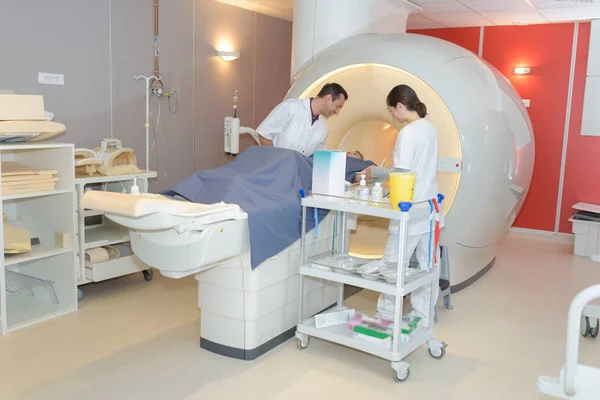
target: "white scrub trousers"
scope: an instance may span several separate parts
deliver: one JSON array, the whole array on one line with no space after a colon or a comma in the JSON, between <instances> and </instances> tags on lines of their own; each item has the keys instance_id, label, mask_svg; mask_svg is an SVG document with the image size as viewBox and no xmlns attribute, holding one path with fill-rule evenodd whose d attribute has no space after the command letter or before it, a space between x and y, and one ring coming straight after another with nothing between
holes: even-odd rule
<instances>
[{"instance_id":1,"label":"white scrub trousers","mask_svg":"<svg viewBox=\"0 0 600 400\"><path fill-rule=\"evenodd\" d=\"M406 249L405 266L408 266L413 253L416 249L416 256L420 266L427 266L428 260L429 233L415 235L408 235L407 240ZM410 293L411 303L412 309L422 315L424 320L424 326L428 326L429 320L429 300L432 286L428 285L415 290ZM387 268L391 268L397 270L397 264L399 252L399 235L396 233L390 233L383 255L382 260L386 264ZM377 306L377 310L381 317L388 320L394 320L395 312L395 296L381 293L379 297ZM435 290L434 299L434 305L438 298L439 290ZM440 259L440 251L438 246L436 250L438 262Z\"/></svg>"}]
</instances>

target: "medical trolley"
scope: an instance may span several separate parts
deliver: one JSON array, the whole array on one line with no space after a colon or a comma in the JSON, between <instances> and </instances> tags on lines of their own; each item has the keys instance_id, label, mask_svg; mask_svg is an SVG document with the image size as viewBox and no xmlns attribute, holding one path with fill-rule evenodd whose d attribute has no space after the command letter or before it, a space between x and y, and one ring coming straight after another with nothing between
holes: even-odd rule
<instances>
[{"instance_id":1,"label":"medical trolley","mask_svg":"<svg viewBox=\"0 0 600 400\"><path fill-rule=\"evenodd\" d=\"M339 292L336 310L344 310L344 284L396 296L395 314L391 346L383 346L379 343L357 336L349 326L343 323L318 328L317 315L303 320L303 306L302 295L300 302L299 322L296 333L299 348L304 349L308 346L310 336L339 344L377 356L390 361L396 381L401 382L408 378L410 365L404 359L423 344L427 344L431 356L440 360L444 355L447 344L438 340L433 337L434 316L434 296L439 290L440 263L432 263L432 268L421 270L417 274L402 261L406 259L406 245L409 219L429 219L432 215L428 202L420 203L399 203L400 210L393 210L388 202L366 202L354 199L322 195L312 195L301 199L302 219L300 281L300 294L304 292L304 278L309 277L338 283ZM347 215L365 215L399 221L399 251L397 276L384 280L365 274L356 273L336 267L334 260L351 259L355 262L360 260L350 256L348 252L349 236L347 230ZM342 228L339 243L332 243L332 250L324 255L307 259L305 249L305 237L308 208L329 210L335 212ZM413 291L427 285L431 285L431 295L429 303L429 324L418 328L407 337L401 331L403 312L403 297ZM440 202L444 197L439 195Z\"/></svg>"}]
</instances>

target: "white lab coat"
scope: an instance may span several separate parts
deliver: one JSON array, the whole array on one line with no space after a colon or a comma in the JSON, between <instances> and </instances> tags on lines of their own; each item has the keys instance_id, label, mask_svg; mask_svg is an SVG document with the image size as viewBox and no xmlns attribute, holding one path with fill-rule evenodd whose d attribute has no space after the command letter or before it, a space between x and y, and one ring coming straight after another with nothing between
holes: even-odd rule
<instances>
[{"instance_id":1,"label":"white lab coat","mask_svg":"<svg viewBox=\"0 0 600 400\"><path fill-rule=\"evenodd\" d=\"M328 132L327 127L321 117L312 125L312 114L310 106L310 98L300 100L296 99L286 100L276 106L256 130L259 134L265 138L273 141L273 146L275 147L295 150L307 156L312 155L316 149L323 149L326 137Z\"/></svg>"},{"instance_id":2,"label":"white lab coat","mask_svg":"<svg viewBox=\"0 0 600 400\"><path fill-rule=\"evenodd\" d=\"M437 170L438 150L437 132L433 124L427 120L422 118L405 126L398 135L393 153L394 167L410 170L416 174L416 178L413 196L413 203L422 202L437 197L439 192L436 174ZM415 250L421 268L426 268L428 263L429 249L430 220L409 221L405 264L406 266ZM391 221L389 227L389 238L382 259L388 268L397 268L397 262L399 254L398 221ZM414 310L423 317L427 326L429 317L429 309L428 304L432 289L428 286L416 290L411 293L411 305ZM380 294L377 308L379 313L384 319L394 319L395 301L395 296ZM431 251L432 263L435 251L439 263L439 246ZM440 228L444 226L443 211L440 207ZM437 290L434 294L434 301L437 301Z\"/></svg>"},{"instance_id":3,"label":"white lab coat","mask_svg":"<svg viewBox=\"0 0 600 400\"><path fill-rule=\"evenodd\" d=\"M438 148L437 131L432 123L424 118L422 118L405 126L398 134L393 152L393 159L394 167L409 170L416 174L416 178L413 195L413 203L423 202L433 198L437 198L439 191L437 180ZM421 221L411 221L409 224L408 235L414 235L428 233L430 228L428 219ZM392 221L389 226L389 233L398 233L398 221ZM440 213L440 228L445 225L443 213Z\"/></svg>"}]
</instances>

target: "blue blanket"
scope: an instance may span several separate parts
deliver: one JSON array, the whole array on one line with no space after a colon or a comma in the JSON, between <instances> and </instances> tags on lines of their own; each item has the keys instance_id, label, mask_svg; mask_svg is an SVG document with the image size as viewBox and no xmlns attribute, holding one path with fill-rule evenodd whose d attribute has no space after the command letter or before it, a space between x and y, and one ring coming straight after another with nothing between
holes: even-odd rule
<instances>
[{"instance_id":1,"label":"blue blanket","mask_svg":"<svg viewBox=\"0 0 600 400\"><path fill-rule=\"evenodd\" d=\"M251 256L251 268L255 268L265 260L279 253L300 238L301 226L301 214L300 189L304 189L307 194L312 188L312 159L292 150L269 147L251 146L230 163L215 169L197 172L176 185L169 191L163 193L167 195L178 195L192 202L208 204L221 202L237 204L248 214ZM373 163L348 157L347 161L346 180L352 180L357 173ZM307 209L307 232L315 227L313 215L314 210ZM318 210L318 220L321 221L327 214L328 210Z\"/></svg>"}]
</instances>

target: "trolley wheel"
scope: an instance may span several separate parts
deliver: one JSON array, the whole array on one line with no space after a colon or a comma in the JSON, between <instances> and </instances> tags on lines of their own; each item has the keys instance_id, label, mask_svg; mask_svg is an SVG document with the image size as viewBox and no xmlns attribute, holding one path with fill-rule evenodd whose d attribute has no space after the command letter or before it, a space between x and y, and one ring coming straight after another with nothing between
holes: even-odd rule
<instances>
[{"instance_id":1,"label":"trolley wheel","mask_svg":"<svg viewBox=\"0 0 600 400\"><path fill-rule=\"evenodd\" d=\"M596 338L598 336L600 329L600 322L597 322L595 327L589 329L589 333L592 338Z\"/></svg>"},{"instance_id":2,"label":"trolley wheel","mask_svg":"<svg viewBox=\"0 0 600 400\"><path fill-rule=\"evenodd\" d=\"M446 352L444 347L440 347L438 348L429 348L429 353L433 358L437 359L441 359L445 356Z\"/></svg>"},{"instance_id":3,"label":"trolley wheel","mask_svg":"<svg viewBox=\"0 0 600 400\"><path fill-rule=\"evenodd\" d=\"M398 372L394 370L394 378L396 382L403 382L408 379L408 378L410 374L410 368L406 368L399 372Z\"/></svg>"},{"instance_id":4,"label":"trolley wheel","mask_svg":"<svg viewBox=\"0 0 600 400\"><path fill-rule=\"evenodd\" d=\"M83 289L82 289L78 287L77 290L77 299L78 301L82 300L83 296L84 298L84 293Z\"/></svg>"},{"instance_id":5,"label":"trolley wheel","mask_svg":"<svg viewBox=\"0 0 600 400\"><path fill-rule=\"evenodd\" d=\"M297 343L298 349L303 350L307 348L309 344L310 339L308 337L305 341L298 339L297 338Z\"/></svg>"},{"instance_id":6,"label":"trolley wheel","mask_svg":"<svg viewBox=\"0 0 600 400\"><path fill-rule=\"evenodd\" d=\"M583 336L584 337L585 337L589 336L590 332L590 325L589 318L587 317L582 317L581 325L581 332Z\"/></svg>"},{"instance_id":7,"label":"trolley wheel","mask_svg":"<svg viewBox=\"0 0 600 400\"><path fill-rule=\"evenodd\" d=\"M153 277L153 271L152 269L148 269L143 271L144 279L147 281L151 281Z\"/></svg>"}]
</instances>

